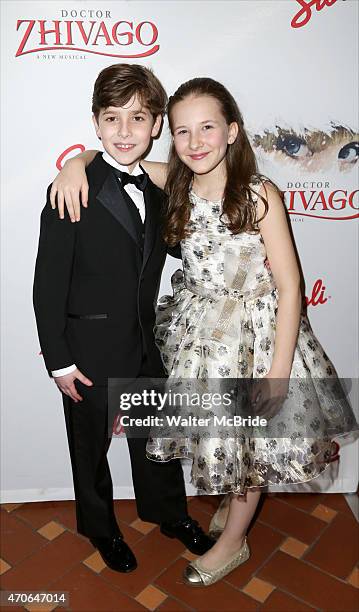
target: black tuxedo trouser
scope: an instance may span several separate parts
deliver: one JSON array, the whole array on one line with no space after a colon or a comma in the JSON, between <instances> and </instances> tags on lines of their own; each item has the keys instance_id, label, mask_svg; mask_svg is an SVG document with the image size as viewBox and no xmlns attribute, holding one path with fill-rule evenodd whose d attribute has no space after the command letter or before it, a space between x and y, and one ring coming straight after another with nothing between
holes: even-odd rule
<instances>
[{"instance_id":1,"label":"black tuxedo trouser","mask_svg":"<svg viewBox=\"0 0 359 612\"><path fill-rule=\"evenodd\" d=\"M108 435L107 387L87 387L76 380L76 387L83 398L82 402L74 403L68 396L63 395L64 410L73 476L76 505L77 529L79 533L88 537L110 537L119 533L119 529L115 516L113 500L113 486L107 456L111 440ZM157 463L146 458L146 447L147 439L127 437L138 516L145 521L158 523L183 519L187 514L187 507L182 467L179 460L174 460L164 463ZM149 408L143 407L142 417L146 415ZM141 375L146 376L145 370Z\"/></svg>"}]
</instances>

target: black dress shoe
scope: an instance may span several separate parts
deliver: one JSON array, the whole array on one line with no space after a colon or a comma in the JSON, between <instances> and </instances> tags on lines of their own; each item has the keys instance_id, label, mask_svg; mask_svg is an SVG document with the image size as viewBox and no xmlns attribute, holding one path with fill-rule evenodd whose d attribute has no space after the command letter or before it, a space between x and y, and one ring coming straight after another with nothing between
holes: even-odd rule
<instances>
[{"instance_id":1,"label":"black dress shoe","mask_svg":"<svg viewBox=\"0 0 359 612\"><path fill-rule=\"evenodd\" d=\"M132 551L123 539L122 533L111 538L90 538L91 543L97 548L102 558L108 567L115 571L127 573L133 571L137 566L137 561Z\"/></svg>"},{"instance_id":2,"label":"black dress shoe","mask_svg":"<svg viewBox=\"0 0 359 612\"><path fill-rule=\"evenodd\" d=\"M180 521L161 523L160 528L161 533L171 538L176 538L180 540L191 553L198 555L202 555L210 549L216 541L203 532L197 521L188 516L188 517Z\"/></svg>"}]
</instances>

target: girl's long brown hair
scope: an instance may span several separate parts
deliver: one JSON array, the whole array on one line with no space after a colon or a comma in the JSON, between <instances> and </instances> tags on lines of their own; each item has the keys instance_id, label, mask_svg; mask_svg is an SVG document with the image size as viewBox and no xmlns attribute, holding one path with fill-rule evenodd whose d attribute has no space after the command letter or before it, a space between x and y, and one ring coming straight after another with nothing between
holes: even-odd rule
<instances>
[{"instance_id":1,"label":"girl's long brown hair","mask_svg":"<svg viewBox=\"0 0 359 612\"><path fill-rule=\"evenodd\" d=\"M258 231L256 225L261 219L256 219L256 212L250 185L251 180L258 172L255 156L244 128L243 119L236 102L233 97L223 85L210 78L195 78L181 85L169 99L167 110L170 128L173 135L173 123L172 112L175 105L189 96L210 96L217 100L220 105L223 115L228 125L234 122L238 124L239 131L235 142L229 145L226 154L226 164L227 178L224 193L223 210L222 214L226 217L228 229L235 235L243 231ZM186 227L190 218L189 190L193 175L192 171L179 159L173 142L169 154L167 179L165 189L169 197L169 201L164 226L164 237L169 246L174 246L188 234ZM267 201L260 196L265 206L264 216L268 209Z\"/></svg>"}]
</instances>

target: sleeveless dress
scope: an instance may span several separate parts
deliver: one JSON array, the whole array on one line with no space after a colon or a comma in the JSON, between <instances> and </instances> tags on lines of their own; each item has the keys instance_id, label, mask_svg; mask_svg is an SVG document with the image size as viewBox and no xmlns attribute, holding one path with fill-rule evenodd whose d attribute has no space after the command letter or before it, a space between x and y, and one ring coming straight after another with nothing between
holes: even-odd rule
<instances>
[{"instance_id":1,"label":"sleeveless dress","mask_svg":"<svg viewBox=\"0 0 359 612\"><path fill-rule=\"evenodd\" d=\"M172 277L173 296L163 296L158 305L155 335L169 378L167 384L186 388L186 381L191 389L217 390L229 380L263 378L270 369L274 348L278 294L271 271L265 266L266 252L261 234L245 232L235 235L230 233L221 214L221 202L212 202L189 192L191 211L189 225L190 234L181 243L183 270L177 270ZM333 365L314 335L306 316L302 314L294 356L287 399L265 437L257 432L255 427L207 427L177 428L163 426L152 430L147 445L147 457L155 461L167 461L174 458L192 458L191 482L198 490L210 494L233 493L244 494L247 488L260 486L290 484L308 481L322 473L333 459L333 438L357 430L358 426ZM257 201L262 179L257 175L252 178L253 202ZM196 412L193 406L181 407L176 413L193 417ZM209 416L226 414L226 406L217 406L208 412Z\"/></svg>"}]
</instances>

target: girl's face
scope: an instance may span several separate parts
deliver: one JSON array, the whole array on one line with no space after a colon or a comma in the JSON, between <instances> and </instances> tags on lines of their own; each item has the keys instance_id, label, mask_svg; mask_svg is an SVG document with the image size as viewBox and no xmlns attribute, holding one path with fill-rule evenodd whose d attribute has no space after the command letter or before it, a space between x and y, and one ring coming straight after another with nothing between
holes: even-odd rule
<instances>
[{"instance_id":1,"label":"girl's face","mask_svg":"<svg viewBox=\"0 0 359 612\"><path fill-rule=\"evenodd\" d=\"M211 173L225 164L225 158L228 144L232 144L236 139L238 132L238 124L234 123L228 125L222 113L220 104L213 96L203 95L199 96L189 96L174 105L171 114L172 131L175 149L181 161L195 173L199 175Z\"/></svg>"}]
</instances>

